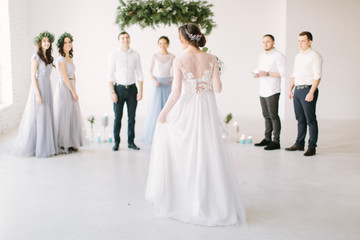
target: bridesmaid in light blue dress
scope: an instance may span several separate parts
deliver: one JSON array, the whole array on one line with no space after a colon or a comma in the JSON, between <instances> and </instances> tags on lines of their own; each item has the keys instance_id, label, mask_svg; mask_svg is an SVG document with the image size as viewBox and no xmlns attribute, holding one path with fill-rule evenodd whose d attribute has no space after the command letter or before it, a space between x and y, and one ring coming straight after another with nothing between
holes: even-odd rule
<instances>
[{"instance_id":1,"label":"bridesmaid in light blue dress","mask_svg":"<svg viewBox=\"0 0 360 240\"><path fill-rule=\"evenodd\" d=\"M50 79L54 59L51 55L52 49L52 44L54 41L54 35L46 31L35 38L34 42L38 48L37 53L33 54L31 61L31 79L32 81L29 94L28 99L20 126L18 134L14 142L13 150L16 155L25 156L35 156L39 158L44 158L57 154L56 145L56 141L54 127L53 104L53 98Z\"/></svg>"},{"instance_id":2,"label":"bridesmaid in light blue dress","mask_svg":"<svg viewBox=\"0 0 360 240\"><path fill-rule=\"evenodd\" d=\"M149 105L145 120L144 127L143 131L139 138L140 141L148 143L151 143L152 141L158 116L165 104L171 91L172 77L172 66L175 56L167 51L169 44L169 39L165 36L161 36L158 41L158 44L161 51L153 55L151 63L150 70L152 78L154 85L150 99Z\"/></svg>"},{"instance_id":3,"label":"bridesmaid in light blue dress","mask_svg":"<svg viewBox=\"0 0 360 240\"><path fill-rule=\"evenodd\" d=\"M87 142L87 137L80 109L76 87L75 66L73 63L73 50L72 46L73 38L70 34L65 32L58 40L57 45L60 55L57 61L57 66L59 71L60 77L58 81L55 93L54 102L55 128L59 153L70 153L78 150L79 147L84 146Z\"/></svg>"}]
</instances>

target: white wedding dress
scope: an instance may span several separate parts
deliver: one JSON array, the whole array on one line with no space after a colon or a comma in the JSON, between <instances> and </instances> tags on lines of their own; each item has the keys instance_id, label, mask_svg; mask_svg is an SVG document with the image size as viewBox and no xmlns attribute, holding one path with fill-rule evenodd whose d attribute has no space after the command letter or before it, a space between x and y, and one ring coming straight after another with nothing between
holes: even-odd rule
<instances>
[{"instance_id":1,"label":"white wedding dress","mask_svg":"<svg viewBox=\"0 0 360 240\"><path fill-rule=\"evenodd\" d=\"M146 193L146 199L154 204L154 209L157 216L162 217L170 217L188 223L207 226L220 226L240 224L245 225L245 211L240 196L239 189L225 144L221 136L221 122L219 118L214 91L221 92L221 86L217 61L214 56L206 53L186 53L174 60L174 79L171 93L167 102L159 117L167 119L165 123L157 123L153 141Z\"/></svg>"}]
</instances>

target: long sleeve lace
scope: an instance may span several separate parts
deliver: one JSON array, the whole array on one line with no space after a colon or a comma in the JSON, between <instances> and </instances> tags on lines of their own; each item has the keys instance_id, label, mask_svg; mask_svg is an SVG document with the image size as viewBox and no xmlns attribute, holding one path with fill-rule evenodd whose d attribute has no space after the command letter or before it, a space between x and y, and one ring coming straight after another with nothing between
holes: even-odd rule
<instances>
[{"instance_id":1,"label":"long sleeve lace","mask_svg":"<svg viewBox=\"0 0 360 240\"><path fill-rule=\"evenodd\" d=\"M215 92L220 93L222 90L222 83L220 79L220 76L218 62L215 56L214 55L212 60L213 62L212 85L212 87Z\"/></svg>"}]
</instances>

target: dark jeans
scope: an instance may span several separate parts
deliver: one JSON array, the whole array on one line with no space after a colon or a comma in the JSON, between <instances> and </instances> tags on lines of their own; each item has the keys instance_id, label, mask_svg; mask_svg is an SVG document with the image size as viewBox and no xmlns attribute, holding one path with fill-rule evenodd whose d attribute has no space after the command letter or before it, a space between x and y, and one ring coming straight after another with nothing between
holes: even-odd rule
<instances>
[{"instance_id":1,"label":"dark jeans","mask_svg":"<svg viewBox=\"0 0 360 240\"><path fill-rule=\"evenodd\" d=\"M278 105L280 94L280 92L269 97L260 97L260 101L262 109L263 116L265 119L265 139L269 141L274 141L272 142L280 143L280 136L281 124L280 119L278 115ZM272 137L272 133L273 135L273 140Z\"/></svg>"},{"instance_id":2,"label":"dark jeans","mask_svg":"<svg viewBox=\"0 0 360 240\"><path fill-rule=\"evenodd\" d=\"M115 85L114 88L116 94L118 98L118 102L113 104L114 115L115 114L113 131L114 137L114 141L115 145L120 145L120 138L121 122L123 113L123 109L125 102L127 106L128 120L128 143L133 143L135 136L135 117L137 105L137 92L138 94L137 88L135 84L131 85L127 87L120 85Z\"/></svg>"},{"instance_id":3,"label":"dark jeans","mask_svg":"<svg viewBox=\"0 0 360 240\"><path fill-rule=\"evenodd\" d=\"M293 100L295 112L296 119L298 123L298 133L296 141L296 145L300 146L304 146L305 142L305 139L307 131L307 124L309 127L309 134L310 136L308 144L308 148L315 149L317 145L318 135L318 126L316 114L316 104L319 92L318 89L315 92L313 101L309 102L305 101L306 96L311 88L309 86L308 88L298 89L295 88L294 95L294 100Z\"/></svg>"}]
</instances>

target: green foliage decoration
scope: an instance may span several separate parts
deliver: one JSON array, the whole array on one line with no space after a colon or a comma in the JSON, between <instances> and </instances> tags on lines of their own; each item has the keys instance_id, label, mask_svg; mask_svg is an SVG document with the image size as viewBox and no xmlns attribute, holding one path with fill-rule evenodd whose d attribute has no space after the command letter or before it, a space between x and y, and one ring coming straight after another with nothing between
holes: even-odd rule
<instances>
[{"instance_id":1,"label":"green foliage decoration","mask_svg":"<svg viewBox=\"0 0 360 240\"><path fill-rule=\"evenodd\" d=\"M92 124L96 123L95 122L95 117L92 115L88 117L88 121Z\"/></svg>"},{"instance_id":2,"label":"green foliage decoration","mask_svg":"<svg viewBox=\"0 0 360 240\"><path fill-rule=\"evenodd\" d=\"M132 25L138 25L142 28L150 27L154 28L159 26L161 24L165 26L176 25L177 26L188 23L194 23L200 26L200 28L205 29L205 34L208 35L216 25L212 18L214 15L211 10L212 4L210 4L206 1L195 1L173 0L149 0L145 1L141 0L119 0L120 5L118 6L117 11L116 24L119 24L121 30Z\"/></svg>"},{"instance_id":3,"label":"green foliage decoration","mask_svg":"<svg viewBox=\"0 0 360 240\"><path fill-rule=\"evenodd\" d=\"M228 114L227 114L226 118L224 120L225 124L228 124L232 119L232 114L230 113Z\"/></svg>"}]
</instances>

